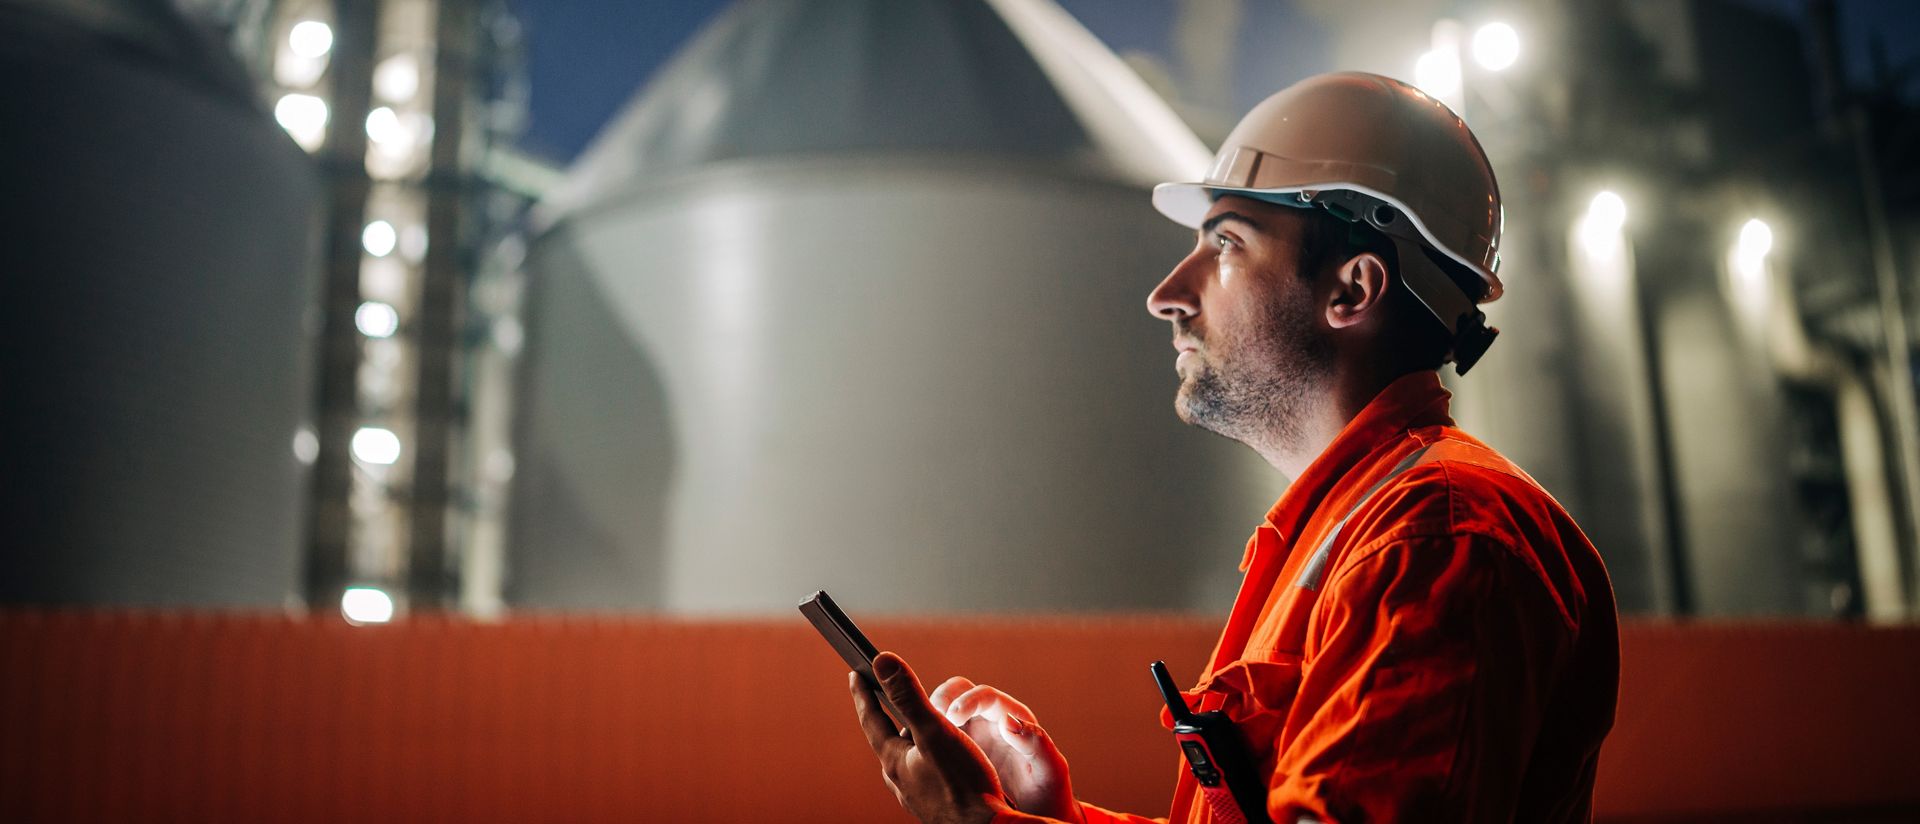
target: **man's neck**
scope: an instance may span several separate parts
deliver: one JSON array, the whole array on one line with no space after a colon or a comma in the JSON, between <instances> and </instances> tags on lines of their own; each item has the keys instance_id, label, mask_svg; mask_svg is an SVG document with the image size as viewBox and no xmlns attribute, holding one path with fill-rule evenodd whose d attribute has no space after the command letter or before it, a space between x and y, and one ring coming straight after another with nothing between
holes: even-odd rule
<instances>
[{"instance_id":1,"label":"man's neck","mask_svg":"<svg viewBox=\"0 0 1920 824\"><path fill-rule=\"evenodd\" d=\"M1309 394L1310 403L1303 405L1290 438L1272 438L1259 443L1248 441L1248 445L1291 481L1298 479L1357 415L1397 377L1372 374L1350 369L1341 369L1334 372L1323 389Z\"/></svg>"}]
</instances>

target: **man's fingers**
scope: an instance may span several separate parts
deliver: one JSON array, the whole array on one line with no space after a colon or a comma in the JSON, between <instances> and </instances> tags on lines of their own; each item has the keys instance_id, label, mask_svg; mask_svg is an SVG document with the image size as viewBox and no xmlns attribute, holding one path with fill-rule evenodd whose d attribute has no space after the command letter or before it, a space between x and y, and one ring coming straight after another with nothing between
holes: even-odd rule
<instances>
[{"instance_id":1,"label":"man's fingers","mask_svg":"<svg viewBox=\"0 0 1920 824\"><path fill-rule=\"evenodd\" d=\"M992 720L996 725L1002 723L1008 716L1016 717L1027 723L1033 723L1036 719L1027 706L998 689L984 685L978 685L955 698L946 710L946 717L957 724L976 715Z\"/></svg>"},{"instance_id":2,"label":"man's fingers","mask_svg":"<svg viewBox=\"0 0 1920 824\"><path fill-rule=\"evenodd\" d=\"M903 660L891 652L882 652L873 661L874 672L889 701L903 717L899 719L918 739L930 737L944 720L933 708L920 682Z\"/></svg>"},{"instance_id":3,"label":"man's fingers","mask_svg":"<svg viewBox=\"0 0 1920 824\"><path fill-rule=\"evenodd\" d=\"M1051 746L1050 739L1040 727L1009 714L997 726L1001 738L1017 751L1026 756L1031 757L1041 754L1043 748Z\"/></svg>"},{"instance_id":4,"label":"man's fingers","mask_svg":"<svg viewBox=\"0 0 1920 824\"><path fill-rule=\"evenodd\" d=\"M953 720L947 709L958 696L975 687L974 683L962 676L954 676L943 683L932 692L929 697L931 703L935 710L944 714L948 714L949 720Z\"/></svg>"},{"instance_id":5,"label":"man's fingers","mask_svg":"<svg viewBox=\"0 0 1920 824\"><path fill-rule=\"evenodd\" d=\"M1040 726L1031 710L1022 702L991 686L977 685L955 698L947 708L946 714L949 720L973 730L975 719L989 728L1003 741L1022 755L1032 757L1042 755L1054 748L1050 738Z\"/></svg>"},{"instance_id":6,"label":"man's fingers","mask_svg":"<svg viewBox=\"0 0 1920 824\"><path fill-rule=\"evenodd\" d=\"M849 673L849 683L857 715L864 735L876 755L881 758L884 767L897 755L893 751L905 743L880 707L879 703L857 673Z\"/></svg>"},{"instance_id":7,"label":"man's fingers","mask_svg":"<svg viewBox=\"0 0 1920 824\"><path fill-rule=\"evenodd\" d=\"M999 708L997 700L998 690L983 685L973 687L955 698L946 710L946 718L957 724L977 716L988 719L997 725L1007 714Z\"/></svg>"}]
</instances>

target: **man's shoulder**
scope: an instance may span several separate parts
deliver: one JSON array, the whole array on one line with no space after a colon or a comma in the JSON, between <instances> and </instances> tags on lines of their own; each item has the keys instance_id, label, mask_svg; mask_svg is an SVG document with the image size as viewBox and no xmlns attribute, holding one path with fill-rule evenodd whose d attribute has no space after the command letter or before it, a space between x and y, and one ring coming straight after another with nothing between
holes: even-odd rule
<instances>
[{"instance_id":1,"label":"man's shoulder","mask_svg":"<svg viewBox=\"0 0 1920 824\"><path fill-rule=\"evenodd\" d=\"M1450 427L1434 426L1408 433L1416 443L1398 474L1390 477L1349 515L1349 547L1354 550L1397 542L1454 547L1466 543L1497 547L1523 555L1560 550L1559 544L1579 531L1560 504L1526 472L1486 444Z\"/></svg>"},{"instance_id":2,"label":"man's shoulder","mask_svg":"<svg viewBox=\"0 0 1920 824\"><path fill-rule=\"evenodd\" d=\"M1555 593L1565 614L1568 600L1582 600L1578 559L1595 554L1584 535L1557 501L1526 472L1491 447L1449 426L1411 433L1422 443L1418 460L1382 488L1366 512L1354 513L1365 527L1354 539L1378 552L1396 544L1404 551L1457 552L1469 547L1515 561Z\"/></svg>"},{"instance_id":3,"label":"man's shoulder","mask_svg":"<svg viewBox=\"0 0 1920 824\"><path fill-rule=\"evenodd\" d=\"M1486 533L1488 537L1516 539L1523 536L1512 534L1564 520L1564 510L1554 497L1519 466L1491 446L1455 428L1436 426L1410 433L1420 444L1416 461L1398 480L1402 495L1430 515L1445 513L1450 533Z\"/></svg>"}]
</instances>

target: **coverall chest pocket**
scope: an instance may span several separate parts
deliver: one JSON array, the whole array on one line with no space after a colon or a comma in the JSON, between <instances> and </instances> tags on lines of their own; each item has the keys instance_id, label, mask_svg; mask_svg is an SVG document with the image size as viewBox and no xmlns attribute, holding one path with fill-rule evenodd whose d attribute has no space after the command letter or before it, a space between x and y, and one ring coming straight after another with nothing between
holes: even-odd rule
<instances>
[{"instance_id":1,"label":"coverall chest pocket","mask_svg":"<svg viewBox=\"0 0 1920 824\"><path fill-rule=\"evenodd\" d=\"M1294 653L1270 651L1251 652L1240 660L1225 665L1199 688L1200 710L1221 710L1234 720L1256 756L1262 763L1270 763L1275 745L1299 689L1302 672L1302 657Z\"/></svg>"}]
</instances>

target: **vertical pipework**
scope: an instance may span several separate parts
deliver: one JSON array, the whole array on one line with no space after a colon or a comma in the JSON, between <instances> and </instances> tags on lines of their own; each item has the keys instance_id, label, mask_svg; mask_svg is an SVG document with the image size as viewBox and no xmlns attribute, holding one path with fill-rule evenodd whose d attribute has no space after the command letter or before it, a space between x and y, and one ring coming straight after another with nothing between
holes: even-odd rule
<instances>
[{"instance_id":1,"label":"vertical pipework","mask_svg":"<svg viewBox=\"0 0 1920 824\"><path fill-rule=\"evenodd\" d=\"M357 372L361 357L361 343L354 316L360 302L361 238L370 183L365 164L367 137L364 126L369 111L379 0L336 0L335 31L330 68L333 91L322 162L327 181L327 202L323 230L324 262L317 421L319 447L313 469L304 588L309 606L337 604L349 581L348 547L352 526L350 498L354 467L349 445L359 421Z\"/></svg>"},{"instance_id":2,"label":"vertical pipework","mask_svg":"<svg viewBox=\"0 0 1920 824\"><path fill-rule=\"evenodd\" d=\"M1659 503L1657 518L1665 543L1668 606L1674 616L1689 616L1695 612L1693 579L1676 467L1676 458L1664 374L1661 341L1656 310L1648 290L1635 271L1632 297L1641 339L1640 353L1643 359L1649 409L1648 424Z\"/></svg>"},{"instance_id":3,"label":"vertical pipework","mask_svg":"<svg viewBox=\"0 0 1920 824\"><path fill-rule=\"evenodd\" d=\"M1823 91L1831 110L1845 132L1853 154L1873 266L1885 348L1889 408L1894 424L1889 438L1896 459L1902 493L1905 557L1909 614L1920 613L1920 412L1916 412L1915 385L1910 339L1894 250L1883 198L1869 114L1854 96L1847 94L1839 54L1837 13L1832 0L1815 0L1808 6L1814 31Z\"/></svg>"},{"instance_id":4,"label":"vertical pipework","mask_svg":"<svg viewBox=\"0 0 1920 824\"><path fill-rule=\"evenodd\" d=\"M409 598L415 608L442 607L458 589L450 579L447 557L447 531L451 481L450 454L454 432L453 380L464 316L464 248L461 226L468 189L462 150L469 96L469 80L475 68L477 17L472 0L442 0L438 3L432 112L435 125L427 180L426 226L430 242L424 262L418 317L418 384L416 392L416 441L409 558Z\"/></svg>"}]
</instances>

